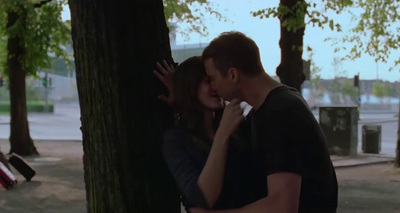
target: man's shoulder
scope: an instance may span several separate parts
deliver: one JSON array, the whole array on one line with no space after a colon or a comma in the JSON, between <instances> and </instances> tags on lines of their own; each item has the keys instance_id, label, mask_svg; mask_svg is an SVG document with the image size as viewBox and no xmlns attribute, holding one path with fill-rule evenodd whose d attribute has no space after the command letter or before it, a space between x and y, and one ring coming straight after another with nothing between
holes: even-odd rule
<instances>
[{"instance_id":1,"label":"man's shoulder","mask_svg":"<svg viewBox=\"0 0 400 213\"><path fill-rule=\"evenodd\" d=\"M262 106L261 108L260 106L260 111L265 111L277 113L281 112L285 113L289 110L296 110L303 109L301 108L307 109L307 105L302 96L296 89L286 86L280 86L271 91L269 95L267 97Z\"/></svg>"},{"instance_id":2,"label":"man's shoulder","mask_svg":"<svg viewBox=\"0 0 400 213\"><path fill-rule=\"evenodd\" d=\"M302 95L295 89L291 87L286 86L282 86L275 88L270 94L268 97L268 98L275 102L283 102L287 103L288 102L292 102L301 101L302 99Z\"/></svg>"}]
</instances>

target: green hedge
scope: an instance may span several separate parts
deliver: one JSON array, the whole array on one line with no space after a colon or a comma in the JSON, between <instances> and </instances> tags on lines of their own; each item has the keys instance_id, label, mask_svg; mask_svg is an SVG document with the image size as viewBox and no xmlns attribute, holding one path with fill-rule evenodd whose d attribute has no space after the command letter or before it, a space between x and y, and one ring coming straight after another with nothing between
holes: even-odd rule
<instances>
[{"instance_id":1,"label":"green hedge","mask_svg":"<svg viewBox=\"0 0 400 213\"><path fill-rule=\"evenodd\" d=\"M45 102L41 101L28 101L27 104L27 111L30 112L45 112ZM10 103L8 102L0 102L0 112L10 112ZM48 106L49 112L53 112L54 110L54 104L52 103L48 103Z\"/></svg>"}]
</instances>

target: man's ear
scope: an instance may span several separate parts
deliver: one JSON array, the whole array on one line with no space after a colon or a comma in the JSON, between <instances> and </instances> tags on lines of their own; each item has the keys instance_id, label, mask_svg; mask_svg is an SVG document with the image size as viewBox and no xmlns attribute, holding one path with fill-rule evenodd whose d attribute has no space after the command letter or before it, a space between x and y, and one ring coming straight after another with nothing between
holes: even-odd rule
<instances>
[{"instance_id":1,"label":"man's ear","mask_svg":"<svg viewBox=\"0 0 400 213\"><path fill-rule=\"evenodd\" d=\"M227 78L228 76L229 80L235 83L239 81L240 74L238 70L235 68L230 68L227 73Z\"/></svg>"}]
</instances>

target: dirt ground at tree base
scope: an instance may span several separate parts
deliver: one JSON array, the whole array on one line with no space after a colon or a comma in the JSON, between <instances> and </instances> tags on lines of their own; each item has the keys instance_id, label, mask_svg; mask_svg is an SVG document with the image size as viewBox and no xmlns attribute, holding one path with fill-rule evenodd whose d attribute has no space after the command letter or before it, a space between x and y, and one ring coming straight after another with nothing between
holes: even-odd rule
<instances>
[{"instance_id":1,"label":"dirt ground at tree base","mask_svg":"<svg viewBox=\"0 0 400 213\"><path fill-rule=\"evenodd\" d=\"M0 187L0 213L86 213L86 198L85 187L83 178L82 151L82 146L80 142L68 141L35 141L36 146L41 155L40 157L32 157L25 159L37 170L37 175L33 178L31 182L26 182L23 177L13 170L19 182L16 187L10 190L6 190ZM340 168L336 168L339 185L339 202L338 213L400 213L400 169L394 169L392 163L381 163L361 166L357 166ZM0 146L4 153L9 150L9 146L8 142L4 140L0 140Z\"/></svg>"}]
</instances>

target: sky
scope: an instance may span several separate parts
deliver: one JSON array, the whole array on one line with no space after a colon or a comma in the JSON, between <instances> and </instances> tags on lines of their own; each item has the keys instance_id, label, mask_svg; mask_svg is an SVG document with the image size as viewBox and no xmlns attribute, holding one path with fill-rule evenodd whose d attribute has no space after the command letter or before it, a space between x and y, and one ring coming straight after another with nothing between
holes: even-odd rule
<instances>
[{"instance_id":1,"label":"sky","mask_svg":"<svg viewBox=\"0 0 400 213\"><path fill-rule=\"evenodd\" d=\"M277 18L261 19L250 14L251 11L277 6L280 0L209 0L213 9L221 13L225 20L219 20L215 17L211 15L205 17L203 21L207 29L208 36L202 37L195 33L190 34L187 40L184 35L177 33L176 44L186 44L205 43L209 42L223 32L232 30L242 32L254 40L259 47L263 66L268 74L274 76L276 68L280 62L280 53L279 42L280 34L279 21ZM395 59L400 56L400 51L393 51L387 63L377 62L373 58L365 54L360 58L353 60L346 60L341 62L340 70L345 71L339 76L353 78L354 75L359 74L361 80L366 79L379 79L393 82L400 80L400 67L398 66L389 72L389 68L394 66ZM304 47L310 46L314 52L313 60L316 65L321 68L320 76L325 79L330 79L334 78L334 68L332 64L334 58L344 57L344 53L334 53L335 46L324 40L329 37L337 38L340 34L330 30L327 26L324 30L307 25L304 37ZM343 15L341 16L335 16L334 20L342 25L343 33L345 33L349 28L353 24L348 16ZM71 19L67 6L63 13L63 20ZM304 51L302 58L308 60L308 54ZM184 27L184 23L176 23L180 26Z\"/></svg>"}]
</instances>

